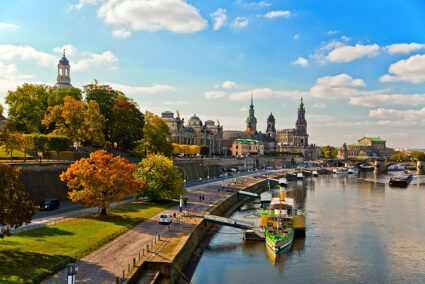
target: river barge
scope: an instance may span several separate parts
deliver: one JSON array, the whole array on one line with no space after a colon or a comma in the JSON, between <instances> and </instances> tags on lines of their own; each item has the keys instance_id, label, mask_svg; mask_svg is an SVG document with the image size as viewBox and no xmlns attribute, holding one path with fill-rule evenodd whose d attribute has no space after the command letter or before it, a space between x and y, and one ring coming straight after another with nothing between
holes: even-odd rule
<instances>
[{"instance_id":1,"label":"river barge","mask_svg":"<svg viewBox=\"0 0 425 284\"><path fill-rule=\"evenodd\" d=\"M397 176L390 178L389 185L392 186L408 186L412 179L413 178L412 174L408 174L408 175Z\"/></svg>"}]
</instances>

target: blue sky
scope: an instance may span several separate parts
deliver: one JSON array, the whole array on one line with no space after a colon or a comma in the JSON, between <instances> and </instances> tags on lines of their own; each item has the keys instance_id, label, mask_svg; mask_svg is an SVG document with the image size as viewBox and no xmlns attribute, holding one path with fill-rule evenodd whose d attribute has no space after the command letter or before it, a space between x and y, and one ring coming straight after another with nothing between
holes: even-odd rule
<instances>
[{"instance_id":1,"label":"blue sky","mask_svg":"<svg viewBox=\"0 0 425 284\"><path fill-rule=\"evenodd\" d=\"M417 0L381 1L298 0L286 1L267 1L229 0L225 1L161 0L36 0L2 0L0 4L0 103L8 91L25 82L36 82L54 85L57 73L56 66L64 46L71 64L71 83L78 88L96 79L102 83L108 83L135 99L141 108L158 114L166 110L179 111L186 120L195 113L202 119L218 119L226 130L244 130L250 94L254 90L254 103L259 130L265 130L267 116L273 111L277 129L294 128L299 100L302 95L306 105L310 142L318 145L352 143L364 136L379 136L387 139L389 146L398 147L425 148L425 83L425 2Z\"/></svg>"}]
</instances>

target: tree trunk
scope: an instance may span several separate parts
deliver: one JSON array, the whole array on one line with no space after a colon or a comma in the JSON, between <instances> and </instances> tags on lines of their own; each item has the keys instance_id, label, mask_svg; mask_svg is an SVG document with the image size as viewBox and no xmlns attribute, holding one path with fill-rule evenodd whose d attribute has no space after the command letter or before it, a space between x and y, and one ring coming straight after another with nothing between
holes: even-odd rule
<instances>
[{"instance_id":1,"label":"tree trunk","mask_svg":"<svg viewBox=\"0 0 425 284\"><path fill-rule=\"evenodd\" d=\"M106 212L106 208L102 208L101 211L101 215L107 215Z\"/></svg>"}]
</instances>

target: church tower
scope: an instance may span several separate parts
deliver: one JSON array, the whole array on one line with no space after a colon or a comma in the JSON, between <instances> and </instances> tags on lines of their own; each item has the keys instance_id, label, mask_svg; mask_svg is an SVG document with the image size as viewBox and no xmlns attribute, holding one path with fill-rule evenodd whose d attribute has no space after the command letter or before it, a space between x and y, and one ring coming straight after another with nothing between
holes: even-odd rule
<instances>
[{"instance_id":1,"label":"church tower","mask_svg":"<svg viewBox=\"0 0 425 284\"><path fill-rule=\"evenodd\" d=\"M267 121L267 125L266 134L270 135L269 136L269 137L276 138L275 120L275 119L272 113L271 113L268 118Z\"/></svg>"},{"instance_id":2,"label":"church tower","mask_svg":"<svg viewBox=\"0 0 425 284\"><path fill-rule=\"evenodd\" d=\"M305 110L303 100L301 96L301 101L298 110L298 117L296 123L296 128L295 132L297 137L296 142L299 146L308 146L308 145L307 122L305 118Z\"/></svg>"},{"instance_id":3,"label":"church tower","mask_svg":"<svg viewBox=\"0 0 425 284\"><path fill-rule=\"evenodd\" d=\"M65 51L64 49L63 57L59 60L58 69L57 83L54 85L54 89L63 88L69 88L73 85L70 84L70 67L69 62L65 56Z\"/></svg>"},{"instance_id":4,"label":"church tower","mask_svg":"<svg viewBox=\"0 0 425 284\"><path fill-rule=\"evenodd\" d=\"M253 95L253 93L252 92L251 95L251 103L249 113L249 115L246 120L247 127L246 130L248 132L256 132L257 121L254 115Z\"/></svg>"}]
</instances>

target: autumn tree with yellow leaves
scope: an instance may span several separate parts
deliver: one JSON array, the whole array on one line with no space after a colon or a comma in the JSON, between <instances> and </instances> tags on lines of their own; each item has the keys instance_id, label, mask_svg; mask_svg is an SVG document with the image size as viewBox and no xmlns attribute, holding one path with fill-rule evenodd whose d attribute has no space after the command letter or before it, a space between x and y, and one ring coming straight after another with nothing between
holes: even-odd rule
<instances>
[{"instance_id":1,"label":"autumn tree with yellow leaves","mask_svg":"<svg viewBox=\"0 0 425 284\"><path fill-rule=\"evenodd\" d=\"M133 175L138 167L134 164L130 164L128 160L119 156L114 156L103 150L90 153L90 158L83 158L71 165L67 170L60 175L61 180L67 183L67 185L72 191L68 193L69 198L74 202L80 202L83 207L97 207L101 208L101 214L106 216L106 211L109 207L111 203L117 202L133 193L140 191L145 187L145 183L139 179L135 179Z\"/></svg>"}]
</instances>

